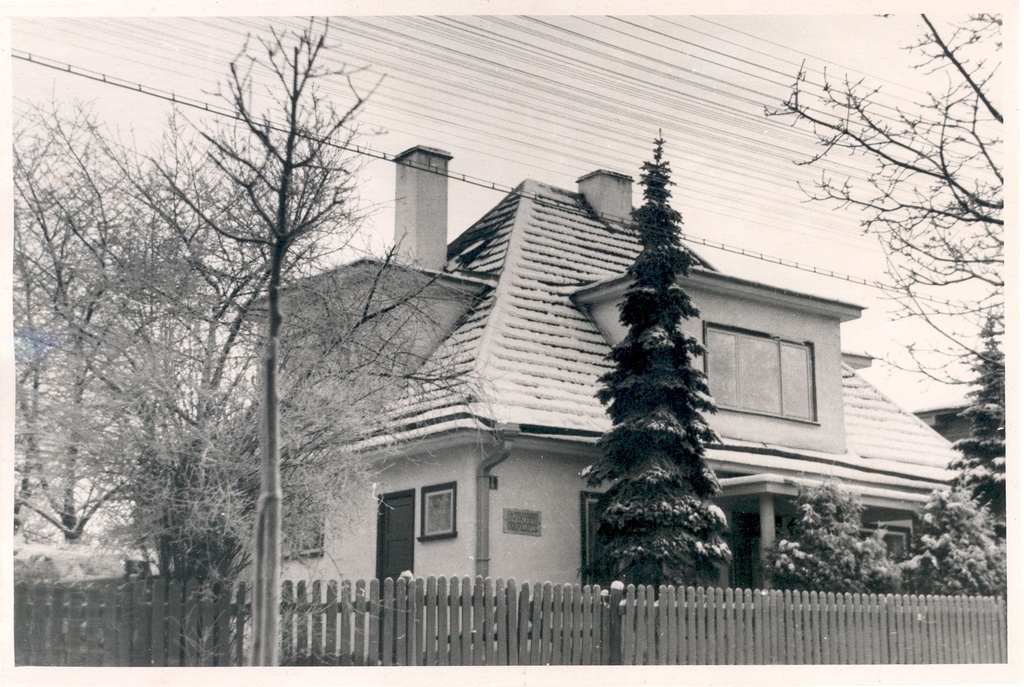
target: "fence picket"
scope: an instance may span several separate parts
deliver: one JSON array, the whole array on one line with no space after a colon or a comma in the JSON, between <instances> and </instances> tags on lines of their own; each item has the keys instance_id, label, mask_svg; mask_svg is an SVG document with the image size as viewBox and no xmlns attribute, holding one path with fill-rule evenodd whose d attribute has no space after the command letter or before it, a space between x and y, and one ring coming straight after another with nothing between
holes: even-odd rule
<instances>
[{"instance_id":1,"label":"fence picket","mask_svg":"<svg viewBox=\"0 0 1024 687\"><path fill-rule=\"evenodd\" d=\"M33 596L33 587L26 584L15 585L14 594L14 625L13 629L15 665L33 665L32 646L31 641L32 629L35 622L35 606Z\"/></svg>"},{"instance_id":2,"label":"fence picket","mask_svg":"<svg viewBox=\"0 0 1024 687\"><path fill-rule=\"evenodd\" d=\"M471 631L469 637L471 644L472 652L464 652L464 657L469 661L468 665L483 665L485 660L484 641L484 627L485 623L484 602L484 586L482 576L477 576L474 584L471 585L472 615Z\"/></svg>"},{"instance_id":3,"label":"fence picket","mask_svg":"<svg viewBox=\"0 0 1024 687\"><path fill-rule=\"evenodd\" d=\"M404 577L399 577L396 582L395 605L396 612L395 623L395 664L399 666L409 666L408 653L408 630L409 626L408 611L408 580ZM347 631L342 641L347 641Z\"/></svg>"},{"instance_id":4,"label":"fence picket","mask_svg":"<svg viewBox=\"0 0 1024 687\"><path fill-rule=\"evenodd\" d=\"M183 643L182 639L183 627L182 621L183 603L183 586L179 580L172 579L167 584L165 596L166 665L170 667L181 666L183 661ZM119 607L117 615L117 627L119 642L123 640L122 636L125 628L120 624L123 622ZM119 605L124 597L119 591L115 600ZM127 665L119 660L116 665Z\"/></svg>"},{"instance_id":5,"label":"fence picket","mask_svg":"<svg viewBox=\"0 0 1024 687\"><path fill-rule=\"evenodd\" d=\"M563 595L564 611L569 621L564 626L569 630L563 641L563 658L566 665L580 665L581 642L582 614L581 597L582 591L578 584L566 585Z\"/></svg>"},{"instance_id":6,"label":"fence picket","mask_svg":"<svg viewBox=\"0 0 1024 687\"><path fill-rule=\"evenodd\" d=\"M439 665L438 650L439 637L437 619L438 598L437 579L433 575L426 578L425 599L425 633L423 650L424 654L424 665L429 666Z\"/></svg>"},{"instance_id":7,"label":"fence picket","mask_svg":"<svg viewBox=\"0 0 1024 687\"><path fill-rule=\"evenodd\" d=\"M985 629L984 634L983 646L987 649L986 662L991 663L998 663L998 632L995 623L995 600L989 596L982 600L982 609Z\"/></svg>"},{"instance_id":8,"label":"fence picket","mask_svg":"<svg viewBox=\"0 0 1024 687\"><path fill-rule=\"evenodd\" d=\"M763 592L753 589L751 593L752 611L752 625L751 629L752 639L752 648L749 658L751 663L757 665L763 665L770 662L766 659L765 646L765 624L766 620L765 605L766 598Z\"/></svg>"},{"instance_id":9,"label":"fence picket","mask_svg":"<svg viewBox=\"0 0 1024 687\"><path fill-rule=\"evenodd\" d=\"M355 599L352 612L353 639L352 646L352 665L369 665L370 655L367 649L367 628L370 612L367 597L367 579L358 579L355 583Z\"/></svg>"},{"instance_id":10,"label":"fence picket","mask_svg":"<svg viewBox=\"0 0 1024 687\"><path fill-rule=\"evenodd\" d=\"M462 665L473 665L473 580L467 575L462 578Z\"/></svg>"},{"instance_id":11,"label":"fence picket","mask_svg":"<svg viewBox=\"0 0 1024 687\"><path fill-rule=\"evenodd\" d=\"M367 647L367 628L369 616L366 584L365 580L360 579L355 581L352 591L351 611L352 639L350 648L352 655L352 666L363 666L368 664L369 658Z\"/></svg>"},{"instance_id":12,"label":"fence picket","mask_svg":"<svg viewBox=\"0 0 1024 687\"><path fill-rule=\"evenodd\" d=\"M720 650L719 664L732 665L736 665L736 629L734 612L735 594L732 588L723 589L724 595L723 601L724 627L725 642Z\"/></svg>"},{"instance_id":13,"label":"fence picket","mask_svg":"<svg viewBox=\"0 0 1024 687\"><path fill-rule=\"evenodd\" d=\"M659 622L659 646L658 657L660 665L676 665L678 661L678 621L676 595L676 588L672 585L664 585L659 588L660 595Z\"/></svg>"},{"instance_id":14,"label":"fence picket","mask_svg":"<svg viewBox=\"0 0 1024 687\"><path fill-rule=\"evenodd\" d=\"M444 666L450 665L450 637L454 631L449 627L450 607L450 594L447 577L442 576L437 579L436 585L437 603L437 665Z\"/></svg>"},{"instance_id":15,"label":"fence picket","mask_svg":"<svg viewBox=\"0 0 1024 687\"><path fill-rule=\"evenodd\" d=\"M551 629L550 633L551 643L551 665L562 665L563 605L563 586L555 583L552 587L551 608Z\"/></svg>"},{"instance_id":16,"label":"fence picket","mask_svg":"<svg viewBox=\"0 0 1024 687\"><path fill-rule=\"evenodd\" d=\"M508 665L508 633L507 594L505 580L498 578L494 583L495 614L494 621L495 636L494 641L495 648L494 663L488 665L499 665L504 666Z\"/></svg>"},{"instance_id":17,"label":"fence picket","mask_svg":"<svg viewBox=\"0 0 1024 687\"><path fill-rule=\"evenodd\" d=\"M245 636L246 617L248 617L247 608L247 593L248 589L245 582L239 582L235 597L235 604L233 616L233 629L232 640L235 653L234 666L245 666L246 647Z\"/></svg>"},{"instance_id":18,"label":"fence picket","mask_svg":"<svg viewBox=\"0 0 1024 687\"><path fill-rule=\"evenodd\" d=\"M294 665L308 665L310 660L309 641L309 601L306 591L306 583L303 578L295 584L295 652Z\"/></svg>"},{"instance_id":19,"label":"fence picket","mask_svg":"<svg viewBox=\"0 0 1024 687\"><path fill-rule=\"evenodd\" d=\"M230 666L231 616L230 610L232 587L230 583L219 583L215 589L214 608L214 650L215 666ZM155 641L153 645L155 649L157 645Z\"/></svg>"},{"instance_id":20,"label":"fence picket","mask_svg":"<svg viewBox=\"0 0 1024 687\"><path fill-rule=\"evenodd\" d=\"M983 609L984 598L968 597L968 615L973 616L968 624L968 632L972 639L973 648L976 658L976 662L983 663L991 662L989 658L988 635Z\"/></svg>"},{"instance_id":21,"label":"fence picket","mask_svg":"<svg viewBox=\"0 0 1024 687\"><path fill-rule=\"evenodd\" d=\"M705 591L704 587L697 587L695 591L695 596L694 603L696 612L695 625L695 635L696 639L695 650L695 664L700 665L708 665L708 640L707 603Z\"/></svg>"},{"instance_id":22,"label":"fence picket","mask_svg":"<svg viewBox=\"0 0 1024 687\"><path fill-rule=\"evenodd\" d=\"M324 623L324 609L321 580L313 580L308 589L309 596L310 634L310 665L319 666L324 665L323 639Z\"/></svg>"},{"instance_id":23,"label":"fence picket","mask_svg":"<svg viewBox=\"0 0 1024 687\"><path fill-rule=\"evenodd\" d=\"M309 612L306 580L298 580L294 586L294 626L293 635L295 644L292 665L307 666L310 662L309 639Z\"/></svg>"},{"instance_id":24,"label":"fence picket","mask_svg":"<svg viewBox=\"0 0 1024 687\"><path fill-rule=\"evenodd\" d=\"M338 606L338 613L339 665L350 667L353 663L353 615L352 584L350 580L342 580L339 587ZM397 589L395 599L395 611L396 617L394 629L396 635L395 642L395 653L400 665L405 665L404 660L404 625L401 621L407 584L404 578L399 578L397 586L401 591L401 600ZM399 640L402 642L400 647Z\"/></svg>"},{"instance_id":25,"label":"fence picket","mask_svg":"<svg viewBox=\"0 0 1024 687\"><path fill-rule=\"evenodd\" d=\"M100 590L94 587L85 590L83 615L85 635L83 665L96 667L102 665L102 649L101 644L102 636L101 621Z\"/></svg>"},{"instance_id":26,"label":"fence picket","mask_svg":"<svg viewBox=\"0 0 1024 687\"><path fill-rule=\"evenodd\" d=\"M68 627L67 650L67 666L86 666L85 640L87 633L84 626L86 621L85 592L80 588L75 588L68 594L68 604L67 623Z\"/></svg>"},{"instance_id":27,"label":"fence picket","mask_svg":"<svg viewBox=\"0 0 1024 687\"><path fill-rule=\"evenodd\" d=\"M408 597L412 605L409 616L410 620L410 636L409 643L410 665L417 666L423 664L424 608L425 584L424 578L417 578L411 587L412 591Z\"/></svg>"},{"instance_id":28,"label":"fence picket","mask_svg":"<svg viewBox=\"0 0 1024 687\"><path fill-rule=\"evenodd\" d=\"M1006 663L1008 659L1007 648L1007 621L1008 623L1006 602L1003 597L996 598L996 609L997 613L996 624L996 628L998 639L997 663Z\"/></svg>"},{"instance_id":29,"label":"fence picket","mask_svg":"<svg viewBox=\"0 0 1024 687\"><path fill-rule=\"evenodd\" d=\"M879 633L880 624L878 610L878 595L865 593L862 599L864 618L866 654L868 664L877 664L881 662L880 657Z\"/></svg>"},{"instance_id":30,"label":"fence picket","mask_svg":"<svg viewBox=\"0 0 1024 687\"><path fill-rule=\"evenodd\" d=\"M506 584L508 623L507 633L508 643L508 665L514 666L519 665L520 639L520 632L519 601L517 584L514 578L510 578Z\"/></svg>"},{"instance_id":31,"label":"fence picket","mask_svg":"<svg viewBox=\"0 0 1024 687\"><path fill-rule=\"evenodd\" d=\"M592 585L584 585L581 589L581 603L582 607L581 626L581 643L579 664L584 665L592 665L594 653L596 646L594 632L594 591Z\"/></svg>"},{"instance_id":32,"label":"fence picket","mask_svg":"<svg viewBox=\"0 0 1024 687\"><path fill-rule=\"evenodd\" d=\"M167 593L166 583L162 580L157 580L152 583L151 602L151 629L150 633L151 647L151 665L161 667L167 666L166 612L167 608L166 591Z\"/></svg>"},{"instance_id":33,"label":"fence picket","mask_svg":"<svg viewBox=\"0 0 1024 687\"><path fill-rule=\"evenodd\" d=\"M532 627L536 611L533 600L536 596L536 591L531 599L530 584L525 581L520 589L518 618L519 624L519 665L523 666L532 665L539 665L530 658L535 658L534 649L537 645L534 632Z\"/></svg>"},{"instance_id":34,"label":"fence picket","mask_svg":"<svg viewBox=\"0 0 1024 687\"><path fill-rule=\"evenodd\" d=\"M21 638L23 642L20 658L16 654L16 665L55 666L54 658L51 654L49 627L53 617L52 600L52 591L47 585L37 584L35 585L19 585L18 591L28 603L23 607L24 616L19 616L18 625L15 630L17 639Z\"/></svg>"},{"instance_id":35,"label":"fence picket","mask_svg":"<svg viewBox=\"0 0 1024 687\"><path fill-rule=\"evenodd\" d=\"M294 640L294 618L295 614L294 585L293 581L283 581L281 591L282 615L280 621L281 644L280 649L280 660L282 665L291 665L295 659Z\"/></svg>"},{"instance_id":36,"label":"fence picket","mask_svg":"<svg viewBox=\"0 0 1024 687\"><path fill-rule=\"evenodd\" d=\"M927 628L928 645L927 659L927 663L931 664L938 663L940 654L939 645L938 616L936 609L937 604L935 595L929 595L924 598L923 611Z\"/></svg>"},{"instance_id":37,"label":"fence picket","mask_svg":"<svg viewBox=\"0 0 1024 687\"><path fill-rule=\"evenodd\" d=\"M324 613L324 647L323 660L326 665L337 665L339 661L338 642L338 582L330 579L327 584L326 595L326 601Z\"/></svg>"},{"instance_id":38,"label":"fence picket","mask_svg":"<svg viewBox=\"0 0 1024 687\"><path fill-rule=\"evenodd\" d=\"M888 638L889 634L888 625L888 595L878 595L877 600L877 643L878 649L877 662L881 664L889 664L888 651Z\"/></svg>"},{"instance_id":39,"label":"fence picket","mask_svg":"<svg viewBox=\"0 0 1024 687\"><path fill-rule=\"evenodd\" d=\"M656 636L653 629L657 616L657 610L655 589L653 585L645 585L643 606L644 610L643 624L640 623L640 617L638 613L638 635L643 637L643 651L638 645L638 664L647 665L656 664ZM638 603L641 603L639 597L639 586L638 589Z\"/></svg>"},{"instance_id":40,"label":"fence picket","mask_svg":"<svg viewBox=\"0 0 1024 687\"><path fill-rule=\"evenodd\" d=\"M623 616L621 625L622 631L622 665L637 665L637 641L636 620L638 614L642 612L639 607L639 595L637 586L631 584L626 587L625 593L625 612Z\"/></svg>"},{"instance_id":41,"label":"fence picket","mask_svg":"<svg viewBox=\"0 0 1024 687\"><path fill-rule=\"evenodd\" d=\"M549 581L542 585L541 594L536 601L537 607L537 615L535 621L535 637L539 637L540 661L539 665L546 666L551 665L551 657L552 653L551 640L552 586ZM536 634L538 630L540 635Z\"/></svg>"},{"instance_id":42,"label":"fence picket","mask_svg":"<svg viewBox=\"0 0 1024 687\"><path fill-rule=\"evenodd\" d=\"M380 582L376 579L370 579L367 605L368 621L367 654L367 665L379 666L380 646L380 620L381 616L380 591Z\"/></svg>"},{"instance_id":43,"label":"fence picket","mask_svg":"<svg viewBox=\"0 0 1024 687\"><path fill-rule=\"evenodd\" d=\"M973 663L981 663L983 660L981 651L977 613L976 601L976 597L967 597L966 602L966 612L968 640Z\"/></svg>"},{"instance_id":44,"label":"fence picket","mask_svg":"<svg viewBox=\"0 0 1024 687\"><path fill-rule=\"evenodd\" d=\"M459 578L451 577L448 589L449 644L448 658L450 666L464 665L462 658L462 647L461 602L461 590Z\"/></svg>"},{"instance_id":45,"label":"fence picket","mask_svg":"<svg viewBox=\"0 0 1024 687\"><path fill-rule=\"evenodd\" d=\"M496 600L493 580L488 577L483 580L482 611L483 618L478 639L482 645L482 654L483 665L495 665L495 652L496 648L494 639Z\"/></svg>"},{"instance_id":46,"label":"fence picket","mask_svg":"<svg viewBox=\"0 0 1024 687\"><path fill-rule=\"evenodd\" d=\"M396 609L394 580L389 577L384 580L384 588L382 596L383 617L381 639L381 661L384 666L393 666L396 652L396 634L395 621Z\"/></svg>"}]
</instances>

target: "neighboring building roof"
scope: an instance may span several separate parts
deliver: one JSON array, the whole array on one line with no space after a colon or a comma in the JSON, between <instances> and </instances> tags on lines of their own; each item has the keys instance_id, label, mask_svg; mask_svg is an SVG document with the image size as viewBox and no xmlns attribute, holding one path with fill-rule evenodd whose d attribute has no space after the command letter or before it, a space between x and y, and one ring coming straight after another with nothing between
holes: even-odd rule
<instances>
[{"instance_id":1,"label":"neighboring building roof","mask_svg":"<svg viewBox=\"0 0 1024 687\"><path fill-rule=\"evenodd\" d=\"M915 411L914 414L928 426L951 442L966 438L971 435L972 427L971 420L961 414L970 406L966 401L956 405L947 405Z\"/></svg>"},{"instance_id":2,"label":"neighboring building roof","mask_svg":"<svg viewBox=\"0 0 1024 687\"><path fill-rule=\"evenodd\" d=\"M454 393L449 389L423 393L403 407L398 416L404 438L459 428L485 428L508 424L593 439L610 427L604 407L597 401L598 379L610 367L606 359L610 346L590 318L574 305L572 298L582 287L621 277L633 262L640 244L627 227L595 218L579 194L527 180L449 246L448 269L495 275L497 283L449 337L439 356L449 356L477 386L471 393ZM844 384L848 454L831 458L848 467L875 465L879 472L907 470L916 478L934 481L946 480L945 467L952 455L948 443L844 366Z\"/></svg>"}]
</instances>

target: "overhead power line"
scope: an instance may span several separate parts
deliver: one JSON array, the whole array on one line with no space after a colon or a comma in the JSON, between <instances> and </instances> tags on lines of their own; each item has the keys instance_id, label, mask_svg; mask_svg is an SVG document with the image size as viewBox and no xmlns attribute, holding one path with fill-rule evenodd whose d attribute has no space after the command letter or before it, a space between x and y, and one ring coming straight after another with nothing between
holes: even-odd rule
<instances>
[{"instance_id":1,"label":"overhead power line","mask_svg":"<svg viewBox=\"0 0 1024 687\"><path fill-rule=\"evenodd\" d=\"M12 48L12 57L33 64L129 91L237 121L243 121L242 117L232 110L203 101L99 72L56 61ZM760 252L702 238L683 234L683 240L719 250L778 265L906 296L904 291L894 286L810 265ZM542 195L524 192L505 184L451 171L443 172L427 167L420 167L406 160L396 164L403 164L464 183L508 194L515 193L539 203L551 206L551 201ZM335 148L376 159L396 163L396 156L364 146L337 143L332 141L318 141ZM919 295L918 299L948 306L955 306L955 302ZM263 120L271 130L285 134L289 129L269 120ZM617 222L615 218L598 216L606 221ZM313 139L308 134L299 133L301 137Z\"/></svg>"},{"instance_id":2,"label":"overhead power line","mask_svg":"<svg viewBox=\"0 0 1024 687\"><path fill-rule=\"evenodd\" d=\"M458 148L560 174L578 174L580 167L632 168L636 149L648 141L636 131L663 127L672 132L669 149L689 173L680 176L679 188L691 192L690 206L779 232L820 238L825 233L856 250L868 250L861 233L834 225L834 216L823 206L813 203L794 215L791 202L776 189L783 180L794 193L802 173L804 183L815 183L790 163L809 156L808 136L760 114L731 108L718 98L720 81L700 86L713 98L697 97L698 110L675 89L651 81L657 72L611 79L596 57L592 66L578 60L570 66L548 50L559 43L575 50L576 43L550 38L531 47L516 33L496 44L499 35L488 29L493 18L444 18L422 17L389 20L380 27L365 18L347 18L332 26L346 48L356 46L358 55L372 50L375 67L381 55L394 55L386 83L367 105L365 120L401 133L406 124L415 125L417 137L432 131L440 145L458 131ZM82 37L108 34L120 26L161 52L145 51L145 62L136 56L126 58L141 65L154 62L191 67L211 55L211 46L193 29L169 31L167 25L144 21L94 20L59 29ZM240 18L203 18L198 26L258 35L267 24ZM742 219L722 210L713 199L737 196L756 214ZM855 167L856 157L834 163L834 172L864 181L868 171ZM532 68L511 76L501 68L525 57L530 57ZM630 104L638 97L659 107L650 114ZM447 46L473 47L459 59ZM498 57L489 63L478 63L473 54ZM522 122L513 129L502 125L509 116ZM293 27L296 20L275 17L274 22ZM107 54L91 41L81 48ZM424 98L424 83L431 83L431 97ZM324 93L333 93L330 83L324 83Z\"/></svg>"}]
</instances>

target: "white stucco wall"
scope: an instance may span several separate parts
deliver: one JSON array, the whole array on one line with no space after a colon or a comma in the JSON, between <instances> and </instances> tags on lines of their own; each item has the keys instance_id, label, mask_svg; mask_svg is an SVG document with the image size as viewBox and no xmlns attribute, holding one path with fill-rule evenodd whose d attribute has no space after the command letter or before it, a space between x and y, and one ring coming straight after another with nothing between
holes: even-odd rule
<instances>
[{"instance_id":1,"label":"white stucco wall","mask_svg":"<svg viewBox=\"0 0 1024 687\"><path fill-rule=\"evenodd\" d=\"M508 459L491 470L492 474L498 476L498 489L490 492L490 577L513 577L519 582L578 582L581 562L581 528L580 491L596 491L587 487L579 472L593 460L587 454L594 447L580 446L579 453L528 448L516 450ZM540 512L542 529L539 537L503 532L503 509L520 509Z\"/></svg>"},{"instance_id":2,"label":"white stucco wall","mask_svg":"<svg viewBox=\"0 0 1024 687\"><path fill-rule=\"evenodd\" d=\"M284 577L292 580L325 578L340 579L371 579L376 575L378 497L384 494L415 488L415 538L421 535L421 487L450 482L457 482L456 511L456 538L414 543L414 574L419 577L433 575L473 575L475 570L475 472L480 453L477 447L463 445L443 452L421 453L389 460L374 484L352 499L352 504L332 514L326 523L324 556L285 562Z\"/></svg>"}]
</instances>

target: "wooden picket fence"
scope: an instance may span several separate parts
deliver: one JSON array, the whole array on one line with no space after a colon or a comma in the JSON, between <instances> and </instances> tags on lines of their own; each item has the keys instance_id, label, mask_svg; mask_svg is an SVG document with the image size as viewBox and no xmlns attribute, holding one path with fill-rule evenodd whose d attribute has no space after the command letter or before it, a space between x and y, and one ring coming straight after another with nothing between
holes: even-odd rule
<instances>
[{"instance_id":1,"label":"wooden picket fence","mask_svg":"<svg viewBox=\"0 0 1024 687\"><path fill-rule=\"evenodd\" d=\"M430 578L282 583L281 656L282 665L514 666L627 664L636 665L1006 663L1006 609L1003 600L989 597L886 596L683 587L602 587L576 584L518 584L512 579ZM136 582L76 586L18 585L15 590L15 658L18 665L148 666L245 666L249 648L250 588L245 584L204 589L193 582Z\"/></svg>"},{"instance_id":2,"label":"wooden picket fence","mask_svg":"<svg viewBox=\"0 0 1024 687\"><path fill-rule=\"evenodd\" d=\"M773 664L796 665L877 664L1003 663L1007 662L1006 611L1004 600L990 597L844 594L681 587L660 587L656 598L654 587L628 586L623 606L622 659L627 665L718 665Z\"/></svg>"}]
</instances>

